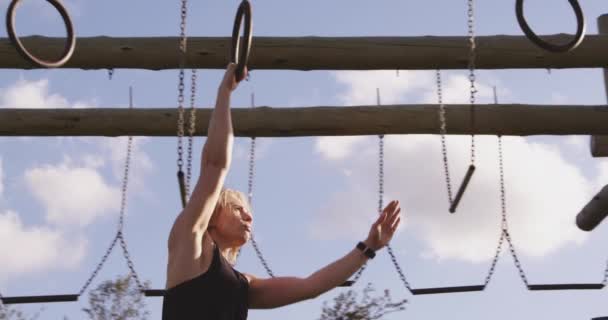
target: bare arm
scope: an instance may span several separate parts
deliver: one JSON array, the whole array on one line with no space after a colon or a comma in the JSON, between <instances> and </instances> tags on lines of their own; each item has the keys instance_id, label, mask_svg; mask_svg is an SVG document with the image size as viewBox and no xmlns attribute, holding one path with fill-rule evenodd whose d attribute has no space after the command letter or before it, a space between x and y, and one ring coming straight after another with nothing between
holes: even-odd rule
<instances>
[{"instance_id":1,"label":"bare arm","mask_svg":"<svg viewBox=\"0 0 608 320\"><path fill-rule=\"evenodd\" d=\"M359 269L368 258L358 249L353 249L347 255L317 271L307 278L281 277L266 279L258 279L252 276L248 276L250 280L250 288L249 295L251 308L274 308L313 298L334 288L343 283ZM367 246L375 250L379 250L389 242L400 223L400 212L399 203L394 201L386 207L376 222L372 225L369 236L365 242Z\"/></svg>"},{"instance_id":2,"label":"bare arm","mask_svg":"<svg viewBox=\"0 0 608 320\"><path fill-rule=\"evenodd\" d=\"M201 164L201 173L192 192L191 197L178 219L174 227L178 226L180 233L184 232L200 234L205 232L216 204L230 166L234 138L230 108L230 99L231 93L237 86L234 75L235 66L231 64L227 69L222 82L219 86L215 108L211 116L208 129L208 137L202 151ZM170 248L174 237L174 233L172 230L169 241Z\"/></svg>"}]
</instances>

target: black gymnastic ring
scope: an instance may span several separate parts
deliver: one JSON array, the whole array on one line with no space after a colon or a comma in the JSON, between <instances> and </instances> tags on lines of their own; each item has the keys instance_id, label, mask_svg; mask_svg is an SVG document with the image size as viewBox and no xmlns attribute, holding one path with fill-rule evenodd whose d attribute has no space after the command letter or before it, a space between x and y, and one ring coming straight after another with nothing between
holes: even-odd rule
<instances>
[{"instance_id":1,"label":"black gymnastic ring","mask_svg":"<svg viewBox=\"0 0 608 320\"><path fill-rule=\"evenodd\" d=\"M60 59L56 61L49 61L38 58L33 55L24 47L16 33L14 24L16 9L17 6L21 0L12 0L8 8L6 18L6 26L9 38L18 51L24 58L41 67L50 68L62 67L71 57L75 49L76 41L74 30L71 19L65 7L61 4L60 0L47 0L50 4L54 6L61 15L66 27L68 37L64 51Z\"/></svg>"},{"instance_id":2,"label":"black gymnastic ring","mask_svg":"<svg viewBox=\"0 0 608 320\"><path fill-rule=\"evenodd\" d=\"M251 6L248 0L243 0L239 6L236 15L232 35L231 62L236 63L237 67L235 73L237 83L238 82L242 81L244 77L244 71L247 65L252 42L252 13ZM244 32L243 39L244 37L244 45L241 43L239 35L241 26L243 20L245 21ZM245 49L241 49L243 45Z\"/></svg>"},{"instance_id":3,"label":"black gymnastic ring","mask_svg":"<svg viewBox=\"0 0 608 320\"><path fill-rule=\"evenodd\" d=\"M558 53L571 51L578 47L585 37L585 32L586 28L585 23L585 19L580 5L577 0L568 0L573 9L577 19L577 31L575 37L568 43L559 45L550 43L543 40L535 34L528 24L524 16L523 5L524 0L516 0L516 14L519 25L528 39L538 46L548 51Z\"/></svg>"}]
</instances>

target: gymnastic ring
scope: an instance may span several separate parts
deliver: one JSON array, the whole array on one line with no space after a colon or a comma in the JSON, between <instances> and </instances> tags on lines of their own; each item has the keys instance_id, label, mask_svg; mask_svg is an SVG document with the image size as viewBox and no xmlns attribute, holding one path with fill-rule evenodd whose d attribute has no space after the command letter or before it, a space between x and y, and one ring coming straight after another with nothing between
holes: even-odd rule
<instances>
[{"instance_id":1,"label":"gymnastic ring","mask_svg":"<svg viewBox=\"0 0 608 320\"><path fill-rule=\"evenodd\" d=\"M252 13L251 6L248 0L243 0L239 6L236 15L233 30L232 37L231 58L231 62L236 63L237 67L235 73L237 82L243 81L245 69L247 67L252 41ZM239 37L242 21L245 20L244 33L243 37L244 39L244 44L242 44Z\"/></svg>"},{"instance_id":2,"label":"gymnastic ring","mask_svg":"<svg viewBox=\"0 0 608 320\"><path fill-rule=\"evenodd\" d=\"M538 37L530 27L525 19L523 9L523 4L524 0L516 0L516 14L519 25L528 39L538 46L548 51L557 53L570 51L578 47L585 37L585 32L586 28L585 23L585 19L580 5L577 0L568 0L573 9L577 19L577 31L575 37L568 43L560 45L547 42Z\"/></svg>"},{"instance_id":3,"label":"gymnastic ring","mask_svg":"<svg viewBox=\"0 0 608 320\"><path fill-rule=\"evenodd\" d=\"M64 51L60 59L56 61L49 61L38 58L33 55L24 47L16 33L14 24L16 8L21 0L12 0L8 8L6 18L6 24L8 35L11 41L22 56L31 62L41 67L50 68L62 67L71 57L75 49L76 44L76 40L73 27L72 22L68 13L64 6L61 4L60 0L46 0L55 7L62 17L66 27L68 37Z\"/></svg>"}]
</instances>

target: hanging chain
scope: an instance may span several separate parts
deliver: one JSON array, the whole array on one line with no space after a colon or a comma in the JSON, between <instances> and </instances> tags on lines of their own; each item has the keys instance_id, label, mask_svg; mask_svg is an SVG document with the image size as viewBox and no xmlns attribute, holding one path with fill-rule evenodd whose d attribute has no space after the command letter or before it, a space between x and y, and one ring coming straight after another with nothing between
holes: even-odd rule
<instances>
[{"instance_id":1,"label":"hanging chain","mask_svg":"<svg viewBox=\"0 0 608 320\"><path fill-rule=\"evenodd\" d=\"M83 294L97 275L105 263L116 244L119 240L123 251L123 255L127 262L127 264L131 274L134 278L139 289L143 291L145 289L140 281L132 261L129 254L123 231L124 227L124 218L126 209L128 185L132 150L132 136L128 136L127 151L125 160L124 171L121 189L121 202L117 232L111 244L95 269L83 286L79 292L79 296ZM132 87L129 90L129 101L130 109L133 109L133 100Z\"/></svg>"},{"instance_id":2,"label":"hanging chain","mask_svg":"<svg viewBox=\"0 0 608 320\"><path fill-rule=\"evenodd\" d=\"M443 103L442 80L440 70L436 70L436 74L437 94L438 98L439 110L440 130L442 151L444 168L447 190L449 203L452 204L453 200L451 184L448 162L448 158L446 142L447 124L445 106Z\"/></svg>"},{"instance_id":3,"label":"hanging chain","mask_svg":"<svg viewBox=\"0 0 608 320\"><path fill-rule=\"evenodd\" d=\"M384 189L384 134L379 135L379 141L378 148L379 146L378 169L379 167L378 176L378 213L381 214L383 209ZM400 278L406 289L410 291L412 290L410 285L400 265L399 264L390 244L387 244L387 250L394 266ZM381 104L380 91L377 87L377 105L380 106ZM360 274L366 265L364 265L360 271L355 278L355 282L360 276Z\"/></svg>"},{"instance_id":4,"label":"hanging chain","mask_svg":"<svg viewBox=\"0 0 608 320\"><path fill-rule=\"evenodd\" d=\"M474 0L468 0L468 27L469 43L470 47L468 69L469 67L470 95L470 110L471 132L471 165L475 165L475 137L474 133L475 125L475 101L477 89L475 84L476 78L475 74L476 64L476 46L474 24L475 23L474 16Z\"/></svg>"},{"instance_id":5,"label":"hanging chain","mask_svg":"<svg viewBox=\"0 0 608 320\"><path fill-rule=\"evenodd\" d=\"M501 225L503 237L506 239L509 246L509 249L514 261L516 267L519 273L520 277L526 286L528 285L528 281L520 261L516 253L508 228L507 216L506 211L506 194L504 182L504 168L503 161L502 140L502 136L498 136L499 159L500 175L500 186L501 198L502 220Z\"/></svg>"},{"instance_id":6,"label":"hanging chain","mask_svg":"<svg viewBox=\"0 0 608 320\"><path fill-rule=\"evenodd\" d=\"M186 194L189 198L190 192L190 184L192 172L192 164L193 142L195 132L196 128L196 110L195 106L196 98L196 89L197 73L196 69L192 69L191 82L190 110L190 117L188 134L187 165L186 163L187 168L185 184L186 190Z\"/></svg>"},{"instance_id":7,"label":"hanging chain","mask_svg":"<svg viewBox=\"0 0 608 320\"><path fill-rule=\"evenodd\" d=\"M252 207L253 195L253 187L255 170L255 157L256 141L256 137L252 137L250 144L249 160L248 183L248 200L250 207ZM263 255L254 237L254 233L251 233L251 242L255 252L258 258L262 264L267 273L271 277L275 277L275 276L269 265ZM255 108L255 97L253 92L251 98L251 108Z\"/></svg>"},{"instance_id":8,"label":"hanging chain","mask_svg":"<svg viewBox=\"0 0 608 320\"><path fill-rule=\"evenodd\" d=\"M130 256L124 236L124 219L127 201L127 195L129 176L130 166L132 151L132 145L133 137L128 136L127 150L125 162L121 196L121 204L117 237L123 250L123 255L127 262L128 267L138 287L142 292L145 288L140 281ZM130 109L133 109L133 97L132 88L130 88L129 95L129 101Z\"/></svg>"},{"instance_id":9,"label":"hanging chain","mask_svg":"<svg viewBox=\"0 0 608 320\"><path fill-rule=\"evenodd\" d=\"M186 51L187 41L185 32L187 12L187 0L181 0L181 12L180 35L179 49L180 53L180 59L179 64L180 68L178 86L178 109L177 132L178 139L177 146L178 159L177 161L178 169L181 173L183 166L183 143L182 139L184 135L184 89L185 87L184 82L185 74L184 70L186 55Z\"/></svg>"},{"instance_id":10,"label":"hanging chain","mask_svg":"<svg viewBox=\"0 0 608 320\"><path fill-rule=\"evenodd\" d=\"M104 255L91 275L85 283L81 289L78 294L79 296L83 295L86 290L91 283L97 275L100 270L105 263L113 249L120 235L121 234L117 233L114 238L111 244Z\"/></svg>"},{"instance_id":11,"label":"hanging chain","mask_svg":"<svg viewBox=\"0 0 608 320\"><path fill-rule=\"evenodd\" d=\"M604 286L608 285L608 261L607 261L605 270L604 271L604 277L602 281L602 283Z\"/></svg>"}]
</instances>

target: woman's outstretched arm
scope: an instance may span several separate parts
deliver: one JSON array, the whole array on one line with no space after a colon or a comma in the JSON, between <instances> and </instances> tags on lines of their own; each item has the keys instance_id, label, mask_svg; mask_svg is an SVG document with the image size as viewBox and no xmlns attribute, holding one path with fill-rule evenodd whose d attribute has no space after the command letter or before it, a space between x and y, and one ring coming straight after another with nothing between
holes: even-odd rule
<instances>
[{"instance_id":1,"label":"woman's outstretched arm","mask_svg":"<svg viewBox=\"0 0 608 320\"><path fill-rule=\"evenodd\" d=\"M249 299L251 308L274 308L313 298L338 286L350 278L365 262L368 258L358 249L354 249L345 256L319 270L306 278L288 277L280 277L265 279L260 279L247 275L250 281ZM392 201L383 211L377 220L372 226L367 239L364 242L368 247L376 251L386 246L393 236L400 223L400 207L398 201ZM310 250L306 250L306 254L310 254Z\"/></svg>"},{"instance_id":2,"label":"woman's outstretched arm","mask_svg":"<svg viewBox=\"0 0 608 320\"><path fill-rule=\"evenodd\" d=\"M169 241L170 248L175 233L186 234L198 234L205 232L222 188L231 163L231 157L234 138L230 108L230 101L231 93L237 86L234 73L236 65L230 64L218 89L216 104L211 116L208 129L208 136L202 151L201 162L201 172L186 206L178 218L174 227L181 229L177 232L172 231Z\"/></svg>"}]
</instances>

